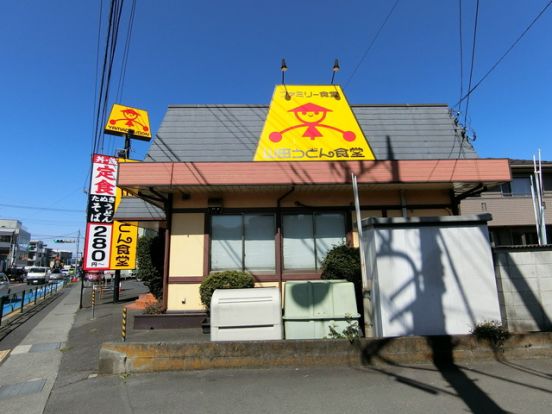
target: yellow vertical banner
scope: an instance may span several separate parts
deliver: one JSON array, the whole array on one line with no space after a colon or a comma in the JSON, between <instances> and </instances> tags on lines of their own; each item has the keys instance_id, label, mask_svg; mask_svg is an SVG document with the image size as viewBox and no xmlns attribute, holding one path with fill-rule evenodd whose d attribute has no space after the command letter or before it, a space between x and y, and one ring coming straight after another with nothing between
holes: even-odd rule
<instances>
[{"instance_id":1,"label":"yellow vertical banner","mask_svg":"<svg viewBox=\"0 0 552 414\"><path fill-rule=\"evenodd\" d=\"M136 256L138 233L138 222L113 221L113 229L111 253L111 264L110 268L113 270L131 270L136 268Z\"/></svg>"}]
</instances>

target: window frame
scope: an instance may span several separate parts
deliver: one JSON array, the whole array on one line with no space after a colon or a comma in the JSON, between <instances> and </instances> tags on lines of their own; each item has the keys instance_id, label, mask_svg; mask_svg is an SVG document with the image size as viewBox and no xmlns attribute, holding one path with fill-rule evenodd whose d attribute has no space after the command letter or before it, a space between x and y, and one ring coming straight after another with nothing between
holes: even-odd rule
<instances>
[{"instance_id":1,"label":"window frame","mask_svg":"<svg viewBox=\"0 0 552 414\"><path fill-rule=\"evenodd\" d=\"M346 211L337 209L333 210L319 209L312 209L314 210L302 211L285 211L281 213L281 244L280 248L281 260L281 269L283 274L306 273L321 274L321 266L318 259L320 253L318 250L317 235L316 216L324 215L337 214L341 216L343 220L343 242L347 245L348 238L349 226L348 222L350 214ZM312 238L314 250L314 268L308 268L286 269L284 253L285 235L284 216L292 216L296 215L311 215L312 234Z\"/></svg>"},{"instance_id":2,"label":"window frame","mask_svg":"<svg viewBox=\"0 0 552 414\"><path fill-rule=\"evenodd\" d=\"M237 270L254 274L263 274L272 275L277 273L277 243L276 238L278 229L277 228L277 216L276 212L268 211L245 211L241 212L232 212L217 214L209 214L209 250L208 265L209 263L208 273L230 270ZM272 270L250 270L246 268L246 251L245 247L246 241L246 231L245 216L268 216L272 217L273 227L273 237L274 247L273 251L274 257L274 264ZM232 268L234 269L213 269L213 241L215 240L213 236L213 219L216 217L223 217L225 216L238 216L241 220L240 226L241 236L241 269Z\"/></svg>"}]
</instances>

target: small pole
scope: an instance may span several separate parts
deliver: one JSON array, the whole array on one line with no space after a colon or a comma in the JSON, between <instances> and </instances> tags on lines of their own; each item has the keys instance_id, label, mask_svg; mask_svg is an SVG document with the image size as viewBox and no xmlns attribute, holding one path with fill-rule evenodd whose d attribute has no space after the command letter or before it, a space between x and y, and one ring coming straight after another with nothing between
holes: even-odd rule
<instances>
[{"instance_id":1,"label":"small pole","mask_svg":"<svg viewBox=\"0 0 552 414\"><path fill-rule=\"evenodd\" d=\"M95 292L96 294L95 286L93 286L92 295L92 319L94 319L95 315Z\"/></svg>"},{"instance_id":2,"label":"small pole","mask_svg":"<svg viewBox=\"0 0 552 414\"><path fill-rule=\"evenodd\" d=\"M15 308L14 303L17 302L17 294L14 293L12 296L12 299L10 300L11 312L15 311Z\"/></svg>"},{"instance_id":3,"label":"small pole","mask_svg":"<svg viewBox=\"0 0 552 414\"><path fill-rule=\"evenodd\" d=\"M127 334L126 334L127 314L127 308L125 307L123 307L122 314L122 321L121 330L122 342L125 342Z\"/></svg>"},{"instance_id":4,"label":"small pole","mask_svg":"<svg viewBox=\"0 0 552 414\"><path fill-rule=\"evenodd\" d=\"M25 297L25 290L23 290L21 298L21 305L20 312L23 313Z\"/></svg>"},{"instance_id":5,"label":"small pole","mask_svg":"<svg viewBox=\"0 0 552 414\"><path fill-rule=\"evenodd\" d=\"M6 297L7 296L3 296L1 297L0 298L0 325L1 327L1 323L3 315L4 305Z\"/></svg>"},{"instance_id":6,"label":"small pole","mask_svg":"<svg viewBox=\"0 0 552 414\"><path fill-rule=\"evenodd\" d=\"M37 303L38 289L38 286L35 290L34 299L34 305L38 304Z\"/></svg>"},{"instance_id":7,"label":"small pole","mask_svg":"<svg viewBox=\"0 0 552 414\"><path fill-rule=\"evenodd\" d=\"M78 269L78 264L75 270L80 272L80 280L81 284L80 289L80 296L79 309L82 309L83 305L83 298L84 280L84 272L82 269ZM80 231L79 234L80 236Z\"/></svg>"}]
</instances>

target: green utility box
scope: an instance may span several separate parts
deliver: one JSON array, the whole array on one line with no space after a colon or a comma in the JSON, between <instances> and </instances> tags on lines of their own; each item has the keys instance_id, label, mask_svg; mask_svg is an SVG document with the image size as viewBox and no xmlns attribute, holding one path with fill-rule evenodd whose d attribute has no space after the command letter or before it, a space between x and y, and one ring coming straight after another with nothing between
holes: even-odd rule
<instances>
[{"instance_id":1,"label":"green utility box","mask_svg":"<svg viewBox=\"0 0 552 414\"><path fill-rule=\"evenodd\" d=\"M355 320L358 326L359 315L357 311L354 287L353 283L342 280L319 280L315 281L288 281L285 285L284 321L285 339L317 339L329 337L330 333L329 326L333 326L336 331L340 333L349 325L348 321Z\"/></svg>"}]
</instances>

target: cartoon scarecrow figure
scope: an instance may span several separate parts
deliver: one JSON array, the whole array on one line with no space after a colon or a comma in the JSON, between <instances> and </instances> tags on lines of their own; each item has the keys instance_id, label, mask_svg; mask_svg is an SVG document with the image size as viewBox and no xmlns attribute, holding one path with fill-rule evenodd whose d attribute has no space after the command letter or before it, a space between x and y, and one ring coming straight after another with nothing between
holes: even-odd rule
<instances>
[{"instance_id":1,"label":"cartoon scarecrow figure","mask_svg":"<svg viewBox=\"0 0 552 414\"><path fill-rule=\"evenodd\" d=\"M355 133L351 131L344 131L338 128L321 123L326 117L328 112L332 112L332 110L313 103L307 103L305 104L290 110L287 112L293 112L297 120L302 124L295 125L280 131L275 131L270 133L269 138L272 142L278 142L282 140L284 134L289 131L299 128L306 127L306 128L302 136L314 140L318 137L323 137L323 135L318 128L324 128L334 130L342 134L344 140L349 141L354 141L356 137Z\"/></svg>"},{"instance_id":2,"label":"cartoon scarecrow figure","mask_svg":"<svg viewBox=\"0 0 552 414\"><path fill-rule=\"evenodd\" d=\"M123 118L109 120L109 124L114 125L121 121L126 121L125 124L130 127L134 127L134 124L137 124L142 127L143 131L146 132L149 130L148 126L141 123L138 119L140 115L138 112L130 108L121 111Z\"/></svg>"}]
</instances>

